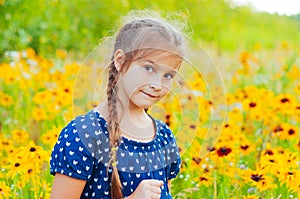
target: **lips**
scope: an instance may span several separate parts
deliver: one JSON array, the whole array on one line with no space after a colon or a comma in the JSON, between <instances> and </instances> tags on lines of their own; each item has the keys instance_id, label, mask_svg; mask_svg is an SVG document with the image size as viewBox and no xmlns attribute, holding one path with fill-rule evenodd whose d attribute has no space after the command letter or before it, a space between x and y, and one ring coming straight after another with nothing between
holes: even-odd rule
<instances>
[{"instance_id":1,"label":"lips","mask_svg":"<svg viewBox=\"0 0 300 199\"><path fill-rule=\"evenodd\" d=\"M159 96L156 96L146 92L145 91L141 91L142 93L151 98L159 98Z\"/></svg>"}]
</instances>

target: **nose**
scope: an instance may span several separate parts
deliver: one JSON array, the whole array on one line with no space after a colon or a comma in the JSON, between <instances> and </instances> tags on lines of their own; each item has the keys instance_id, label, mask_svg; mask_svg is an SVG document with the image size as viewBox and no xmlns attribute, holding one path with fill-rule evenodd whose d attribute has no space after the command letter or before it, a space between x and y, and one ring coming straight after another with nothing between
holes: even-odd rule
<instances>
[{"instance_id":1,"label":"nose","mask_svg":"<svg viewBox=\"0 0 300 199\"><path fill-rule=\"evenodd\" d=\"M160 91L162 88L162 86L160 84L152 82L152 83L149 84L149 87L154 90L156 91Z\"/></svg>"}]
</instances>

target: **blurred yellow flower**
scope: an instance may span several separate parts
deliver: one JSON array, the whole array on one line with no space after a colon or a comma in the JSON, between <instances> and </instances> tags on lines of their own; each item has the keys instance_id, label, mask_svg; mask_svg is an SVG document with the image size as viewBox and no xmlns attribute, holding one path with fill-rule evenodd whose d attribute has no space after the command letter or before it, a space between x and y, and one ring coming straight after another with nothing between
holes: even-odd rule
<instances>
[{"instance_id":1,"label":"blurred yellow flower","mask_svg":"<svg viewBox=\"0 0 300 199\"><path fill-rule=\"evenodd\" d=\"M10 107L14 102L12 96L11 96L7 94L3 93L0 91L0 105L6 107Z\"/></svg>"},{"instance_id":2,"label":"blurred yellow flower","mask_svg":"<svg viewBox=\"0 0 300 199\"><path fill-rule=\"evenodd\" d=\"M65 65L65 76L69 77L72 76L76 77L77 74L80 68L80 65L76 63L72 63L72 64Z\"/></svg>"},{"instance_id":3,"label":"blurred yellow flower","mask_svg":"<svg viewBox=\"0 0 300 199\"><path fill-rule=\"evenodd\" d=\"M11 194L11 190L9 186L3 181L0 181L0 198L2 199L9 198Z\"/></svg>"},{"instance_id":4,"label":"blurred yellow flower","mask_svg":"<svg viewBox=\"0 0 300 199\"><path fill-rule=\"evenodd\" d=\"M16 143L20 144L25 143L27 143L29 139L29 135L28 132L24 131L25 130L16 129L12 131L12 140Z\"/></svg>"},{"instance_id":5,"label":"blurred yellow flower","mask_svg":"<svg viewBox=\"0 0 300 199\"><path fill-rule=\"evenodd\" d=\"M300 186L300 171L296 169L294 169L284 168L278 175L279 181L281 185L286 184L289 189L295 192L298 192L300 189L299 184Z\"/></svg>"},{"instance_id":6,"label":"blurred yellow flower","mask_svg":"<svg viewBox=\"0 0 300 199\"><path fill-rule=\"evenodd\" d=\"M57 140L59 134L62 128L62 126L57 126L59 127L53 126L51 130L49 130L41 136L41 140L43 144L50 146L52 149L52 147L55 143Z\"/></svg>"},{"instance_id":7,"label":"blurred yellow flower","mask_svg":"<svg viewBox=\"0 0 300 199\"><path fill-rule=\"evenodd\" d=\"M300 95L300 84L297 84L294 89L295 94Z\"/></svg>"},{"instance_id":8,"label":"blurred yellow flower","mask_svg":"<svg viewBox=\"0 0 300 199\"><path fill-rule=\"evenodd\" d=\"M25 54L22 54L27 57L25 58L36 59L36 51L35 53L34 49L30 48L28 48L25 50Z\"/></svg>"},{"instance_id":9,"label":"blurred yellow flower","mask_svg":"<svg viewBox=\"0 0 300 199\"><path fill-rule=\"evenodd\" d=\"M300 77L300 71L299 66L293 65L290 70L286 73L287 77L292 81L293 80L298 80Z\"/></svg>"},{"instance_id":10,"label":"blurred yellow flower","mask_svg":"<svg viewBox=\"0 0 300 199\"><path fill-rule=\"evenodd\" d=\"M34 103L39 104L44 104L48 103L51 99L52 96L50 92L48 91L50 90L44 90L46 91L42 91L35 94L33 98Z\"/></svg>"},{"instance_id":11,"label":"blurred yellow flower","mask_svg":"<svg viewBox=\"0 0 300 199\"><path fill-rule=\"evenodd\" d=\"M284 41L281 42L281 47L286 50L290 49L289 48L289 43L288 42L284 40Z\"/></svg>"},{"instance_id":12,"label":"blurred yellow flower","mask_svg":"<svg viewBox=\"0 0 300 199\"><path fill-rule=\"evenodd\" d=\"M47 119L47 115L44 109L36 107L35 107L32 113L33 118L38 121L45 120Z\"/></svg>"},{"instance_id":13,"label":"blurred yellow flower","mask_svg":"<svg viewBox=\"0 0 300 199\"><path fill-rule=\"evenodd\" d=\"M61 59L65 59L67 55L67 51L63 49L57 49L55 52L56 56Z\"/></svg>"},{"instance_id":14,"label":"blurred yellow flower","mask_svg":"<svg viewBox=\"0 0 300 199\"><path fill-rule=\"evenodd\" d=\"M259 199L259 197L255 195L246 195L248 196L243 196L243 199Z\"/></svg>"},{"instance_id":15,"label":"blurred yellow flower","mask_svg":"<svg viewBox=\"0 0 300 199\"><path fill-rule=\"evenodd\" d=\"M0 71L1 69L0 78L1 78L5 80L5 84L10 85L14 84L14 82L15 84L18 78L19 80L20 76L20 72L16 67L14 68L8 64L5 63L0 65Z\"/></svg>"}]
</instances>

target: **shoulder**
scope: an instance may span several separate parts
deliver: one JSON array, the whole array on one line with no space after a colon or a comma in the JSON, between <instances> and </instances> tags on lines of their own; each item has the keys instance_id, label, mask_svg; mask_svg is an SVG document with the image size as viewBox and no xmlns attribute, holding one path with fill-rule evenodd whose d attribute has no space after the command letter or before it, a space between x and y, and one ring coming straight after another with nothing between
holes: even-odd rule
<instances>
[{"instance_id":1,"label":"shoulder","mask_svg":"<svg viewBox=\"0 0 300 199\"><path fill-rule=\"evenodd\" d=\"M81 151L83 147L92 157L99 158L99 153L105 149L106 151L109 146L109 142L108 133L106 126L106 122L97 112L93 111L89 111L87 114L78 116L76 117L62 129L57 142L56 145L64 146L68 146L68 148L72 148L72 146L76 146Z\"/></svg>"},{"instance_id":2,"label":"shoulder","mask_svg":"<svg viewBox=\"0 0 300 199\"><path fill-rule=\"evenodd\" d=\"M59 139L70 139L70 137L81 137L85 135L87 136L85 137L93 137L95 134L96 136L99 131L105 131L106 126L106 122L101 120L97 112L91 111L90 110L87 114L78 116L76 117L67 124L62 130L60 134ZM97 130L97 133L94 132Z\"/></svg>"},{"instance_id":3,"label":"shoulder","mask_svg":"<svg viewBox=\"0 0 300 199\"><path fill-rule=\"evenodd\" d=\"M173 142L175 141L175 137L172 130L169 127L166 123L160 120L155 119L156 125L157 135L162 138L164 138L162 139L168 142Z\"/></svg>"}]
</instances>

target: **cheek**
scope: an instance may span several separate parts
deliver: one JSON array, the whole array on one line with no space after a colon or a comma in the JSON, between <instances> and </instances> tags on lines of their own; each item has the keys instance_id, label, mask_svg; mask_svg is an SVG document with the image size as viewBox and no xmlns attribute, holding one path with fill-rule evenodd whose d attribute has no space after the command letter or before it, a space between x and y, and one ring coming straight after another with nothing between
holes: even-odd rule
<instances>
[{"instance_id":1,"label":"cheek","mask_svg":"<svg viewBox=\"0 0 300 199\"><path fill-rule=\"evenodd\" d=\"M121 82L123 85L123 86L128 94L128 95L132 95L133 93L137 91L142 87L146 85L146 83L145 78L140 77L142 76L134 75L129 75L125 77L124 77Z\"/></svg>"},{"instance_id":2,"label":"cheek","mask_svg":"<svg viewBox=\"0 0 300 199\"><path fill-rule=\"evenodd\" d=\"M166 89L168 91L171 89L172 85L172 80L165 80L167 81L163 82L163 86L165 90Z\"/></svg>"}]
</instances>

